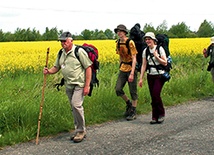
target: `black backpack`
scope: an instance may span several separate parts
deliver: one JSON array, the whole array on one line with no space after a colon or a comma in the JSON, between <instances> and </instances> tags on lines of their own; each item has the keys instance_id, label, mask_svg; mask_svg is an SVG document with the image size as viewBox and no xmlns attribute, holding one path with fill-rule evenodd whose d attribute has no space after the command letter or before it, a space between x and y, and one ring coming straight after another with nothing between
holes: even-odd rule
<instances>
[{"instance_id":1,"label":"black backpack","mask_svg":"<svg viewBox=\"0 0 214 155\"><path fill-rule=\"evenodd\" d=\"M158 39L157 45L162 46L164 48L166 55L167 59L169 55L170 57L169 43L169 39L168 35L164 34L157 34L156 37L157 41Z\"/></svg>"},{"instance_id":2,"label":"black backpack","mask_svg":"<svg viewBox=\"0 0 214 155\"><path fill-rule=\"evenodd\" d=\"M164 69L167 73L168 71L169 73L172 68L172 59L170 55L169 44L169 37L165 34L157 34L156 37L157 41L158 40L157 44L157 48L155 49L157 49L159 56L160 54L160 53L159 49L161 45L164 49L166 54L167 60L167 66L160 65L159 64L158 69ZM146 58L148 57L149 53L150 52L148 47L147 46L146 53ZM150 67L147 63L147 69L151 68Z\"/></svg>"},{"instance_id":3,"label":"black backpack","mask_svg":"<svg viewBox=\"0 0 214 155\"><path fill-rule=\"evenodd\" d=\"M89 96L93 95L92 94L92 91L94 86L99 86L99 81L97 77L97 72L99 69L98 53L98 49L93 45L84 43L83 45L76 45L75 52L74 50L76 58L80 61L79 58L78 52L79 48L83 48L87 53L89 58L93 63L91 66L92 70L92 76L90 84L90 91L88 95ZM60 83L55 84L55 87L56 85L58 92L59 90L59 86L63 86L64 84L64 78L62 78ZM60 59L62 52L62 48L58 53L58 59Z\"/></svg>"},{"instance_id":4,"label":"black backpack","mask_svg":"<svg viewBox=\"0 0 214 155\"><path fill-rule=\"evenodd\" d=\"M127 39L126 44L125 42L127 49L128 47L128 53L131 54L130 50L129 45L130 40L133 40L135 44L138 54L136 56L137 63L136 65L136 69L139 73L141 71L142 61L142 54L143 50L147 47L146 43L145 43L143 38L145 34L144 32L140 30L141 27L139 23L136 24L131 28L130 32L129 39ZM118 43L121 41L117 40L117 48L119 48L121 44L124 44L122 43ZM132 64L130 61L130 65Z\"/></svg>"}]
</instances>

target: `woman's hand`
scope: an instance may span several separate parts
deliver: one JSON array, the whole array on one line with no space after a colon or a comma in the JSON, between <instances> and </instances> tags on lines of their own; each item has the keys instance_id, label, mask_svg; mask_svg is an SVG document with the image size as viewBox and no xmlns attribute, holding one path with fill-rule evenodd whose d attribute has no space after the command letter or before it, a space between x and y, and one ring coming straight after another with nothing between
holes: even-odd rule
<instances>
[{"instance_id":1,"label":"woman's hand","mask_svg":"<svg viewBox=\"0 0 214 155\"><path fill-rule=\"evenodd\" d=\"M157 49L156 49L153 54L155 58L158 58L159 56Z\"/></svg>"},{"instance_id":2,"label":"woman's hand","mask_svg":"<svg viewBox=\"0 0 214 155\"><path fill-rule=\"evenodd\" d=\"M143 79L140 79L138 84L140 88L141 87L142 89L143 83Z\"/></svg>"}]
</instances>

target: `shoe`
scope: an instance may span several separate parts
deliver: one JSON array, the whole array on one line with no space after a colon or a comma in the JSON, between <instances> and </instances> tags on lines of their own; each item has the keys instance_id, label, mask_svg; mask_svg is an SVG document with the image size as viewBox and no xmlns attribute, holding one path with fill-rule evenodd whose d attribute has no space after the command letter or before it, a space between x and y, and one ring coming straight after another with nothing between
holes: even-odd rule
<instances>
[{"instance_id":1,"label":"shoe","mask_svg":"<svg viewBox=\"0 0 214 155\"><path fill-rule=\"evenodd\" d=\"M157 120L154 120L150 121L150 124L157 124L158 123Z\"/></svg>"},{"instance_id":2,"label":"shoe","mask_svg":"<svg viewBox=\"0 0 214 155\"><path fill-rule=\"evenodd\" d=\"M82 141L86 136L86 132L82 131L84 132L78 132L73 139L73 141L74 143L78 143Z\"/></svg>"},{"instance_id":3,"label":"shoe","mask_svg":"<svg viewBox=\"0 0 214 155\"><path fill-rule=\"evenodd\" d=\"M70 138L71 141L72 139L72 142L75 136L76 136L76 132L72 132L74 133L71 133Z\"/></svg>"},{"instance_id":4,"label":"shoe","mask_svg":"<svg viewBox=\"0 0 214 155\"><path fill-rule=\"evenodd\" d=\"M164 117L159 117L157 121L159 124L163 123L164 121Z\"/></svg>"},{"instance_id":5,"label":"shoe","mask_svg":"<svg viewBox=\"0 0 214 155\"><path fill-rule=\"evenodd\" d=\"M128 104L126 106L126 110L124 114L125 117L129 116L131 111L132 105L131 101L129 99L126 104Z\"/></svg>"},{"instance_id":6,"label":"shoe","mask_svg":"<svg viewBox=\"0 0 214 155\"><path fill-rule=\"evenodd\" d=\"M131 110L130 115L126 117L127 122L128 121L136 119L136 112L133 110Z\"/></svg>"}]
</instances>

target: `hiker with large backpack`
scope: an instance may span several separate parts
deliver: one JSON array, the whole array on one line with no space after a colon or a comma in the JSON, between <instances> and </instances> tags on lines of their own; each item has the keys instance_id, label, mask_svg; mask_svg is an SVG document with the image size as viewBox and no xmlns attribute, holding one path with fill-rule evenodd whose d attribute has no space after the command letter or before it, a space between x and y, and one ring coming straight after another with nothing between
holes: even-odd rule
<instances>
[{"instance_id":1,"label":"hiker with large backpack","mask_svg":"<svg viewBox=\"0 0 214 155\"><path fill-rule=\"evenodd\" d=\"M127 47L126 42L128 39L127 35L128 31L125 25L121 24L114 29L114 32L118 35L119 39L116 42L116 54L118 54L120 58L119 74L118 77L115 88L117 96L120 96L126 103L126 110L124 115L128 121L136 119L136 110L138 97L137 90L137 70L135 69L136 65L136 57L137 51L134 43L132 39L129 42L129 50ZM131 97L131 101L125 93L123 89L125 85L128 81L129 90Z\"/></svg>"},{"instance_id":2,"label":"hiker with large backpack","mask_svg":"<svg viewBox=\"0 0 214 155\"><path fill-rule=\"evenodd\" d=\"M64 78L64 82L66 87L66 93L68 97L74 119L75 132L71 135L71 140L73 140L73 142L81 142L84 138L86 135L85 119L84 114L84 108L83 106L84 96L88 95L90 91L90 83L92 74L92 70L91 68L92 62L89 58L87 53L83 48L79 48L78 51L78 55L79 59L77 59L74 52L77 47L73 44L73 40L72 36L70 32L65 32L61 34L61 36L57 39L61 42L62 50L61 56L59 58L59 53L56 59L55 63L53 67L49 69L48 68L44 68L43 73L46 74L56 74L60 69Z\"/></svg>"},{"instance_id":3,"label":"hiker with large backpack","mask_svg":"<svg viewBox=\"0 0 214 155\"><path fill-rule=\"evenodd\" d=\"M83 45L76 45L76 47L74 51L76 59L77 58L80 62L80 58L78 54L79 48L83 48L87 53L89 58L93 63L91 66L92 70L92 76L90 84L90 90L88 94L88 96L92 96L92 92L94 87L99 86L99 81L97 77L97 72L99 69L98 53L98 49L93 45L91 44L83 43ZM61 87L65 84L65 80L63 77L60 82L60 83L55 84L55 86L59 92L60 88L59 90L60 85ZM59 60L62 54L63 50L64 49L59 49L61 50L58 53L58 58Z\"/></svg>"},{"instance_id":4,"label":"hiker with large backpack","mask_svg":"<svg viewBox=\"0 0 214 155\"><path fill-rule=\"evenodd\" d=\"M150 123L151 124L159 124L163 122L164 120L165 115L165 111L161 96L161 92L165 82L163 79L164 73L166 73L166 72L163 67L168 65L167 64L167 59L165 51L163 47L157 45L158 40L156 38L154 33L152 32L147 32L144 37L145 41L148 46L146 49L144 49L142 57L143 61L139 82L139 86L142 87L143 85L143 78L146 71L147 73L147 80L149 88L151 98L152 114L152 119ZM148 55L146 54L148 51Z\"/></svg>"},{"instance_id":5,"label":"hiker with large backpack","mask_svg":"<svg viewBox=\"0 0 214 155\"><path fill-rule=\"evenodd\" d=\"M211 73L212 77L212 81L214 82L214 36L212 37L211 38L211 44L206 48L208 49L204 48L203 53L204 57L206 58L210 57L209 66L208 64L207 71L209 71Z\"/></svg>"},{"instance_id":6,"label":"hiker with large backpack","mask_svg":"<svg viewBox=\"0 0 214 155\"><path fill-rule=\"evenodd\" d=\"M145 34L140 28L141 28L140 24L138 23L136 23L131 29L129 33L129 38L127 39L125 44L128 50L128 53L131 54L130 52L130 48L129 45L130 40L134 41L135 46L137 51L136 58L136 69L139 73L141 71L142 61L142 53L143 51L147 46L143 38ZM120 45L119 43L118 45Z\"/></svg>"}]
</instances>

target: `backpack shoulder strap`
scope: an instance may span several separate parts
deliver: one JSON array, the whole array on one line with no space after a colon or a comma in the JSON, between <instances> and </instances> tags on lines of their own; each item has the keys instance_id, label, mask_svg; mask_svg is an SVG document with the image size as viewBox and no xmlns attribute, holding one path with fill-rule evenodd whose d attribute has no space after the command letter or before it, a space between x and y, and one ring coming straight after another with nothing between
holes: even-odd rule
<instances>
[{"instance_id":1,"label":"backpack shoulder strap","mask_svg":"<svg viewBox=\"0 0 214 155\"><path fill-rule=\"evenodd\" d=\"M125 45L123 44L125 44L127 49L128 49L128 54L131 54L129 46L129 43L131 39L129 38L128 38L125 43L120 43L120 39L116 40L117 45L117 49L119 49L121 44Z\"/></svg>"},{"instance_id":2,"label":"backpack shoulder strap","mask_svg":"<svg viewBox=\"0 0 214 155\"><path fill-rule=\"evenodd\" d=\"M156 50L157 50L159 55L160 55L160 46L162 45L157 45Z\"/></svg>"},{"instance_id":3,"label":"backpack shoulder strap","mask_svg":"<svg viewBox=\"0 0 214 155\"><path fill-rule=\"evenodd\" d=\"M210 44L207 49L207 54L209 55L212 49L212 44Z\"/></svg>"},{"instance_id":4,"label":"backpack shoulder strap","mask_svg":"<svg viewBox=\"0 0 214 155\"><path fill-rule=\"evenodd\" d=\"M159 75L159 72L158 67L153 59L154 58L151 58L151 59L154 64L155 67ZM150 52L148 47L147 51L148 49L148 55L149 53L150 57L152 57L152 54ZM147 63L148 67L149 67L148 62ZM158 51L157 47L156 48ZM151 68L149 68L149 69L150 69ZM149 71L150 73L150 70Z\"/></svg>"},{"instance_id":5,"label":"backpack shoulder strap","mask_svg":"<svg viewBox=\"0 0 214 155\"><path fill-rule=\"evenodd\" d=\"M118 39L116 40L117 48L118 50L120 47L120 39Z\"/></svg>"},{"instance_id":6,"label":"backpack shoulder strap","mask_svg":"<svg viewBox=\"0 0 214 155\"><path fill-rule=\"evenodd\" d=\"M168 57L167 54L167 52L162 45L157 45L156 50L157 48L158 53L160 56L161 57L160 51L160 47L162 47L164 49L166 57Z\"/></svg>"},{"instance_id":7,"label":"backpack shoulder strap","mask_svg":"<svg viewBox=\"0 0 214 155\"><path fill-rule=\"evenodd\" d=\"M148 45L146 48L146 60L147 58L150 53ZM156 50L157 50L159 55L160 55L160 50L159 49L161 45L157 45Z\"/></svg>"},{"instance_id":8,"label":"backpack shoulder strap","mask_svg":"<svg viewBox=\"0 0 214 155\"><path fill-rule=\"evenodd\" d=\"M78 53L80 46L78 45L76 45L76 47L74 51L76 58L80 61Z\"/></svg>"},{"instance_id":9,"label":"backpack shoulder strap","mask_svg":"<svg viewBox=\"0 0 214 155\"><path fill-rule=\"evenodd\" d=\"M126 47L129 48L129 44L131 39L129 37L126 41Z\"/></svg>"},{"instance_id":10,"label":"backpack shoulder strap","mask_svg":"<svg viewBox=\"0 0 214 155\"><path fill-rule=\"evenodd\" d=\"M148 46L146 48L146 60L150 54L151 54ZM159 55L160 55L160 49L159 51L160 45L157 45L156 50L157 50ZM148 60L147 59L147 61L148 61Z\"/></svg>"},{"instance_id":11,"label":"backpack shoulder strap","mask_svg":"<svg viewBox=\"0 0 214 155\"><path fill-rule=\"evenodd\" d=\"M62 50L61 48L58 53L58 58L59 60L61 56L63 51Z\"/></svg>"},{"instance_id":12,"label":"backpack shoulder strap","mask_svg":"<svg viewBox=\"0 0 214 155\"><path fill-rule=\"evenodd\" d=\"M126 46L128 50L128 54L132 54L131 53L129 45L131 39L129 37L126 42Z\"/></svg>"}]
</instances>

